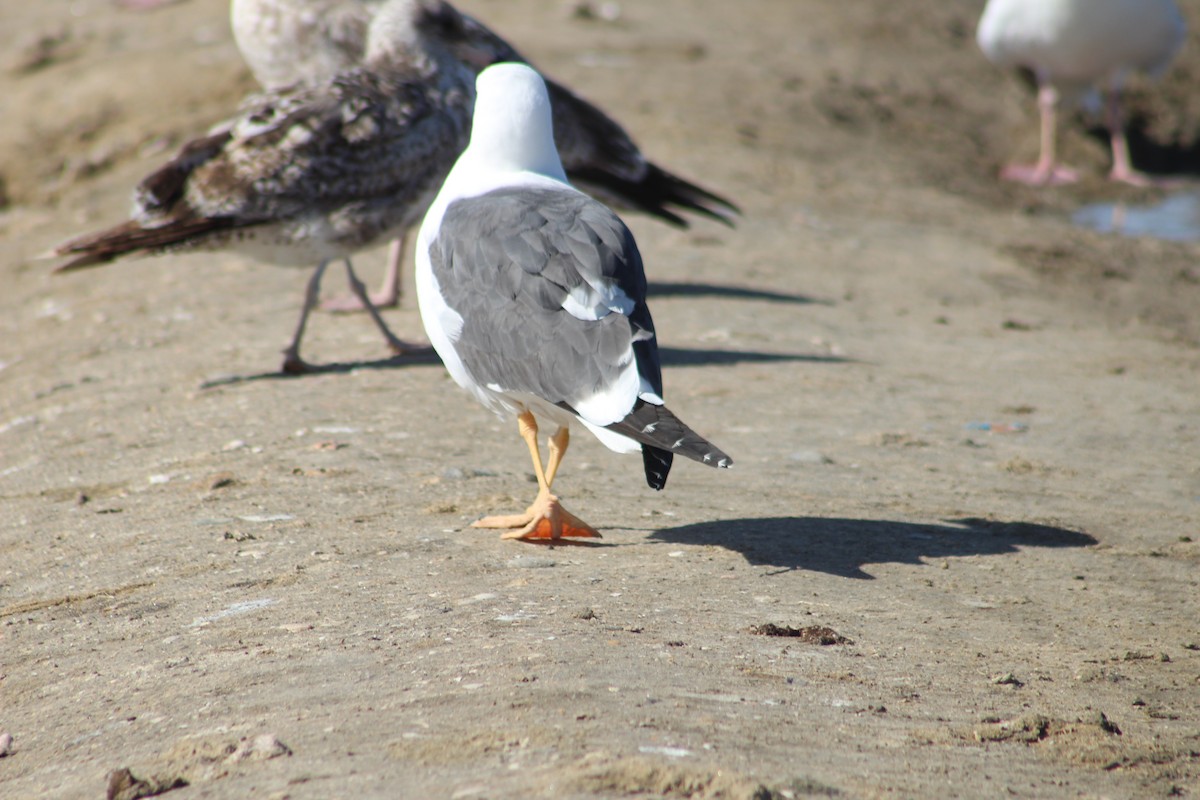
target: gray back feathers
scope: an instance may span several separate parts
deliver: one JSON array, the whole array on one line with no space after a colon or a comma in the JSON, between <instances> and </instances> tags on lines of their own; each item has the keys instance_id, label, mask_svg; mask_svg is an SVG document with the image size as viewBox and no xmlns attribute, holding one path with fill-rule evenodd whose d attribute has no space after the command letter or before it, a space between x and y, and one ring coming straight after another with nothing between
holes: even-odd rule
<instances>
[{"instance_id":1,"label":"gray back feathers","mask_svg":"<svg viewBox=\"0 0 1200 800\"><path fill-rule=\"evenodd\" d=\"M503 189L479 197L457 200L448 207L429 253L433 270L447 303L465 319L464 328L455 348L475 380L483 385L496 384L507 390L527 392L553 402L571 406L611 385L629 359L634 340L653 340L653 323L645 303L645 280L641 259L631 233L614 213L587 197L572 191ZM587 291L589 283L613 283L634 305L632 314L610 313L597 320L581 320L563 308L570 291ZM637 366L657 392L661 392L661 376L656 348L645 348Z\"/></svg>"}]
</instances>

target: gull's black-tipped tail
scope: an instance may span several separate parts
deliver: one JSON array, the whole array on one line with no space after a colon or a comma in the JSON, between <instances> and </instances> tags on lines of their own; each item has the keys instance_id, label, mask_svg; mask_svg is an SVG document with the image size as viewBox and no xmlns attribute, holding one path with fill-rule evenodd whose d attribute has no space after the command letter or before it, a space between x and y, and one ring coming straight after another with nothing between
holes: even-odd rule
<instances>
[{"instance_id":1,"label":"gull's black-tipped tail","mask_svg":"<svg viewBox=\"0 0 1200 800\"><path fill-rule=\"evenodd\" d=\"M729 456L690 428L664 406L638 400L633 410L620 422L607 426L611 430L629 437L642 444L643 460L648 485L657 490L664 488L675 453L681 454L701 463L720 468L729 468L733 462Z\"/></svg>"}]
</instances>

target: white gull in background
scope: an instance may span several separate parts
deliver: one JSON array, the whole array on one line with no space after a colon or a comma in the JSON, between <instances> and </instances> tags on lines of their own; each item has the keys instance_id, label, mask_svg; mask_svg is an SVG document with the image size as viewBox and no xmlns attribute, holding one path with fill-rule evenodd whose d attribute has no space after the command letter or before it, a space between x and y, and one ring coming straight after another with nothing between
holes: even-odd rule
<instances>
[{"instance_id":1,"label":"white gull in background","mask_svg":"<svg viewBox=\"0 0 1200 800\"><path fill-rule=\"evenodd\" d=\"M320 262L310 279L297 329L285 352L284 371L299 372L308 368L298 353L308 315L315 304L322 274L330 260L344 259L351 285L397 353L428 350L393 337L370 302L348 259L352 253L391 237L420 220L468 137L475 75L447 50L447 37L455 22L439 18L440 4L412 0L391 0L373 20L363 65L343 72L322 84L268 92L248 98L237 115L208 136L189 142L171 162L145 179L137 188L131 221L63 244L55 254L72 257L59 271L108 262L121 256L183 250L233 249L274 264L305 267Z\"/></svg>"},{"instance_id":2,"label":"white gull in background","mask_svg":"<svg viewBox=\"0 0 1200 800\"><path fill-rule=\"evenodd\" d=\"M650 162L625 130L602 111L557 82L547 81L553 112L555 140L566 171L576 185L620 207L636 209L677 227L689 226L681 212L695 213L730 224L738 211L732 203ZM376 0L232 0L231 19L236 42L259 82L269 88L326 80L338 69L353 63L362 47L360 37L381 4ZM507 42L486 26L447 3L437 1L437 15L446 29L446 46L476 72L498 62L529 62ZM379 308L395 305L400 295L400 270L404 246L402 238L392 243L384 285L370 297ZM362 307L358 298L342 298L327 302L324 307L344 311Z\"/></svg>"},{"instance_id":3,"label":"white gull in background","mask_svg":"<svg viewBox=\"0 0 1200 800\"><path fill-rule=\"evenodd\" d=\"M485 517L474 526L509 529L502 538L539 539L600 535L564 508L550 490L569 443L569 423L579 421L613 451L642 453L646 479L651 488L663 489L675 452L714 467L730 467L731 458L686 426L663 404L661 372L653 324L645 299L646 283L641 258L631 232L609 208L570 186L555 147L546 85L534 70L522 64L499 64L479 74L471 138L426 215L417 240L417 288L420 311L428 336L455 381L501 417L515 415L531 456L539 486L537 498L523 514ZM550 438L548 463L542 467L535 414L559 426Z\"/></svg>"},{"instance_id":4,"label":"white gull in background","mask_svg":"<svg viewBox=\"0 0 1200 800\"><path fill-rule=\"evenodd\" d=\"M1151 182L1132 168L1120 108L1120 91L1129 74L1138 70L1157 77L1166 69L1185 40L1186 24L1173 0L989 0L977 28L977 41L988 59L1000 66L1031 69L1038 83L1038 102L1041 120L1039 161L1033 165L1011 165L1002 172L1004 178L1032 184L1063 184L1079 179L1077 173L1055 161L1055 113L1060 100L1078 100L1098 88L1108 94L1107 123L1110 132L1113 162L1110 177L1114 180L1143 185Z\"/></svg>"}]
</instances>

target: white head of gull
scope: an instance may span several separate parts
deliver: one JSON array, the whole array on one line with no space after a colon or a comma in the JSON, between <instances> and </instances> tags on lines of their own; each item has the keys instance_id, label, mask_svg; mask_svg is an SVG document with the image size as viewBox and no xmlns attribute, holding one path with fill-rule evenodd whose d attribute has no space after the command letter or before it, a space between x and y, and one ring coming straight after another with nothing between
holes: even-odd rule
<instances>
[{"instance_id":1,"label":"white head of gull","mask_svg":"<svg viewBox=\"0 0 1200 800\"><path fill-rule=\"evenodd\" d=\"M538 497L523 514L485 517L474 526L509 529L503 538L540 539L599 536L596 530L565 510L550 489L568 444L570 422L578 421L616 452L641 452L648 485L663 489L675 452L715 467L730 467L732 459L680 421L663 403L661 373L653 322L645 302L646 282L641 259L631 232L611 210L568 185L554 143L550 103L542 77L524 64L498 64L479 75L470 144L458 160L422 223L417 246L417 289L421 315L430 339L455 381L500 416L517 416L518 428L529 449L539 484ZM557 423L546 467L542 467L535 414Z\"/></svg>"}]
</instances>

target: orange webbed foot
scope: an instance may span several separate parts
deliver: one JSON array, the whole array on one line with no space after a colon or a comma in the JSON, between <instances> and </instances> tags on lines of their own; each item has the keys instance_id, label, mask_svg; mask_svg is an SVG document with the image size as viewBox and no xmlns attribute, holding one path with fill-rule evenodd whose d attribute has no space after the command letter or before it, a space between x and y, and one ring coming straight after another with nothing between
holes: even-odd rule
<instances>
[{"instance_id":1,"label":"orange webbed foot","mask_svg":"<svg viewBox=\"0 0 1200 800\"><path fill-rule=\"evenodd\" d=\"M600 533L564 508L557 497L548 493L541 493L524 514L488 516L473 523L471 527L512 529L501 535L501 539L540 540L557 540L563 538L602 538Z\"/></svg>"}]
</instances>

